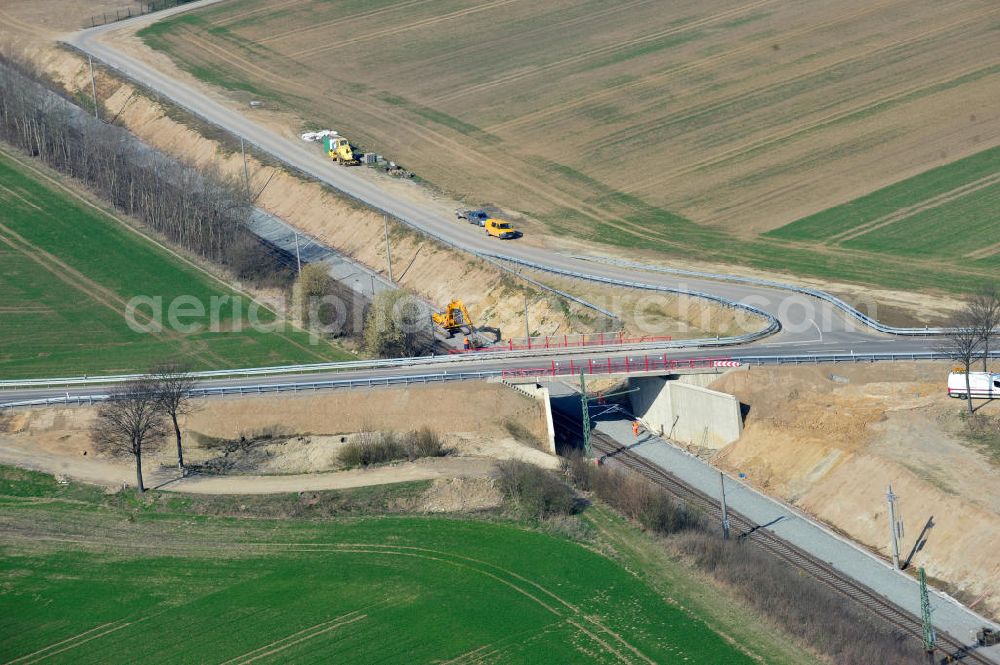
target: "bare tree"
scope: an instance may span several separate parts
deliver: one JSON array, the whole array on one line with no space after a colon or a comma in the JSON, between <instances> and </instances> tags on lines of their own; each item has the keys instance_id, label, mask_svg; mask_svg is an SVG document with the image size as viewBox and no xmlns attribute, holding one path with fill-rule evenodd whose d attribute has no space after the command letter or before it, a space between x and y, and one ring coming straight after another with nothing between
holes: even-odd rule
<instances>
[{"instance_id":1,"label":"bare tree","mask_svg":"<svg viewBox=\"0 0 1000 665\"><path fill-rule=\"evenodd\" d=\"M1000 294L995 283L988 283L981 288L969 302L968 309L973 324L977 330L981 340L983 371L988 372L988 365L991 342L998 334L997 328L1000 327Z\"/></svg>"},{"instance_id":2,"label":"bare tree","mask_svg":"<svg viewBox=\"0 0 1000 665\"><path fill-rule=\"evenodd\" d=\"M981 333L969 308L966 308L953 319L950 330L942 341L939 350L953 360L962 364L965 373L966 399L970 415L974 414L974 409L972 403L970 379L969 375L973 364L978 357L982 346L982 338Z\"/></svg>"},{"instance_id":3,"label":"bare tree","mask_svg":"<svg viewBox=\"0 0 1000 665\"><path fill-rule=\"evenodd\" d=\"M178 469L183 472L184 468L182 441L182 435L178 421L178 417L191 412L193 408L190 392L194 386L195 381L187 366L178 362L172 362L154 368L151 372L156 398L162 413L170 418L174 431L176 442L178 465Z\"/></svg>"},{"instance_id":4,"label":"bare tree","mask_svg":"<svg viewBox=\"0 0 1000 665\"><path fill-rule=\"evenodd\" d=\"M135 460L138 492L145 492L142 471L142 453L161 442L164 434L163 414L157 396L156 383L147 377L129 381L114 389L98 410L97 419L91 430L92 439L99 449L117 455L132 455Z\"/></svg>"}]
</instances>

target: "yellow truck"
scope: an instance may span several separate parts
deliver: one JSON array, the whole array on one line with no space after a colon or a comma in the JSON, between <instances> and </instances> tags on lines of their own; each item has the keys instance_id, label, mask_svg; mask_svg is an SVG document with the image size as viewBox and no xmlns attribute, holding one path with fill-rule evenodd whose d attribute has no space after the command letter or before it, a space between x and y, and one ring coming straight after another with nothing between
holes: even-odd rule
<instances>
[{"instance_id":1,"label":"yellow truck","mask_svg":"<svg viewBox=\"0 0 1000 665\"><path fill-rule=\"evenodd\" d=\"M357 165L361 162L354 157L352 148L348 139L342 136L335 135L331 136L325 136L323 140L325 151L330 158L344 165Z\"/></svg>"},{"instance_id":2,"label":"yellow truck","mask_svg":"<svg viewBox=\"0 0 1000 665\"><path fill-rule=\"evenodd\" d=\"M485 221L484 226L488 236L504 239L511 239L519 237L523 234L515 228L510 222L500 219L490 218Z\"/></svg>"}]
</instances>

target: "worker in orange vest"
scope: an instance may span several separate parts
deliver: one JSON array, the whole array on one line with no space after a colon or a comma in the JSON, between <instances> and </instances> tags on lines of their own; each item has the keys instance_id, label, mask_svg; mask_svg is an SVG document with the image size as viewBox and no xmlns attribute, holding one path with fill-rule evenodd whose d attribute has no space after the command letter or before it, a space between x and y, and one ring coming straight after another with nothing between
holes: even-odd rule
<instances>
[{"instance_id":1,"label":"worker in orange vest","mask_svg":"<svg viewBox=\"0 0 1000 665\"><path fill-rule=\"evenodd\" d=\"M632 429L634 436L638 437L639 435L640 422L637 420L632 422Z\"/></svg>"},{"instance_id":2,"label":"worker in orange vest","mask_svg":"<svg viewBox=\"0 0 1000 665\"><path fill-rule=\"evenodd\" d=\"M469 338L466 336L463 341L465 350L470 350L471 347Z\"/></svg>"}]
</instances>

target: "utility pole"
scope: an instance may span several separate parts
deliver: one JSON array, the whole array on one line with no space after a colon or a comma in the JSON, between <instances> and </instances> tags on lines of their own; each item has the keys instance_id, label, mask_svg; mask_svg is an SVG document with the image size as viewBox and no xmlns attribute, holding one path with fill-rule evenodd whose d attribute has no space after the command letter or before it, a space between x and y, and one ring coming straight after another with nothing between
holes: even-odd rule
<instances>
[{"instance_id":1,"label":"utility pole","mask_svg":"<svg viewBox=\"0 0 1000 665\"><path fill-rule=\"evenodd\" d=\"M300 255L299 236L297 232L294 232L295 243L297 266L297 275L301 275L301 260Z\"/></svg>"},{"instance_id":2,"label":"utility pole","mask_svg":"<svg viewBox=\"0 0 1000 665\"><path fill-rule=\"evenodd\" d=\"M721 506L721 510L723 534L724 540L728 540L730 536L730 524L728 516L724 482L725 478L724 474L720 470Z\"/></svg>"},{"instance_id":3,"label":"utility pole","mask_svg":"<svg viewBox=\"0 0 1000 665\"><path fill-rule=\"evenodd\" d=\"M88 55L88 59L92 86L92 92L94 108L94 114L95 118L99 118L99 110L96 91L96 82L93 64L92 57Z\"/></svg>"},{"instance_id":4,"label":"utility pole","mask_svg":"<svg viewBox=\"0 0 1000 665\"><path fill-rule=\"evenodd\" d=\"M387 215L383 214L386 249L388 269L388 277L390 282L393 282L393 276L390 245L388 230L388 226Z\"/></svg>"},{"instance_id":5,"label":"utility pole","mask_svg":"<svg viewBox=\"0 0 1000 665\"><path fill-rule=\"evenodd\" d=\"M931 610L924 568L922 567L918 569L920 589L921 614L923 634L923 644L928 663L934 664L934 651L936 643L936 637L931 618Z\"/></svg>"},{"instance_id":6,"label":"utility pole","mask_svg":"<svg viewBox=\"0 0 1000 665\"><path fill-rule=\"evenodd\" d=\"M585 457L589 458L592 456L591 441L591 425L589 413L589 403L586 388L585 375L582 368L580 371L580 382L582 415L582 423L584 450Z\"/></svg>"},{"instance_id":7,"label":"utility pole","mask_svg":"<svg viewBox=\"0 0 1000 665\"><path fill-rule=\"evenodd\" d=\"M240 140L241 142L241 151L243 163L244 178L245 182L245 186L248 198L251 198L251 193L249 180L247 160L246 156L245 147L245 142L243 137L241 136Z\"/></svg>"},{"instance_id":8,"label":"utility pole","mask_svg":"<svg viewBox=\"0 0 1000 665\"><path fill-rule=\"evenodd\" d=\"M528 303L527 294L525 291L524 296L524 315L525 321L526 343L530 343L530 331L528 313Z\"/></svg>"},{"instance_id":9,"label":"utility pole","mask_svg":"<svg viewBox=\"0 0 1000 665\"><path fill-rule=\"evenodd\" d=\"M899 556L899 538L903 535L902 522L897 520L896 511L896 502L899 497L893 493L890 483L887 490L888 513L890 523L892 556L893 568L900 571Z\"/></svg>"}]
</instances>

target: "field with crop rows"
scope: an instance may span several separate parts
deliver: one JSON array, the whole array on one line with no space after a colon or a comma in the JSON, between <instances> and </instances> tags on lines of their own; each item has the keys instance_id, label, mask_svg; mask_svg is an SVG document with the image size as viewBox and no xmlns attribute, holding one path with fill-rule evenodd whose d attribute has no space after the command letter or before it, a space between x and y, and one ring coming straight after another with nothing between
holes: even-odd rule
<instances>
[{"instance_id":1,"label":"field with crop rows","mask_svg":"<svg viewBox=\"0 0 1000 665\"><path fill-rule=\"evenodd\" d=\"M592 0L531 3L515 0L395 0L328 2L317 0L248 0L222 3L156 23L140 32L147 45L171 55L182 68L244 100L258 98L294 114L305 128L331 127L407 166L427 180L473 203L490 202L527 214L555 233L715 260L730 260L737 251L752 266L908 288L933 287L956 291L985 268L957 257L983 246L915 244L904 258L884 249L896 246L891 236L826 245L809 236L791 243L771 230L1000 144L1000 32L1000 8L988 0L947 3L899 0L783 3L771 0L662 3L638 0L610 4ZM1000 240L1000 229L979 204L938 213L972 215L987 244ZM920 266L909 260L916 254L928 259Z\"/></svg>"},{"instance_id":2,"label":"field with crop rows","mask_svg":"<svg viewBox=\"0 0 1000 665\"><path fill-rule=\"evenodd\" d=\"M512 662L674 663L744 665L755 662L683 608L670 603L616 563L574 542L501 523L419 517L326 520L212 517L197 514L196 498L165 495L157 511L123 496L109 500L100 493L58 486L50 477L0 467L0 522L5 534L0 550L0 661L16 663L351 663ZM273 498L295 504L299 496Z\"/></svg>"},{"instance_id":3,"label":"field with crop rows","mask_svg":"<svg viewBox=\"0 0 1000 665\"><path fill-rule=\"evenodd\" d=\"M204 272L143 237L109 215L31 164L0 152L0 378L146 371L154 364L178 358L187 359L194 367L214 369L344 359L351 355L324 342L313 344L307 334L285 325L285 331L254 330L249 324L250 302ZM126 323L125 313L128 302L137 295L162 300L161 332L136 332ZM171 326L169 305L178 295L205 307L202 316L176 318L182 325L195 325L200 329L184 333ZM134 322L153 329L152 307L138 307ZM275 313L262 308L257 314L263 325L277 329ZM211 331L211 299L218 298L217 331ZM236 297L243 298L238 312L232 305Z\"/></svg>"}]
</instances>

